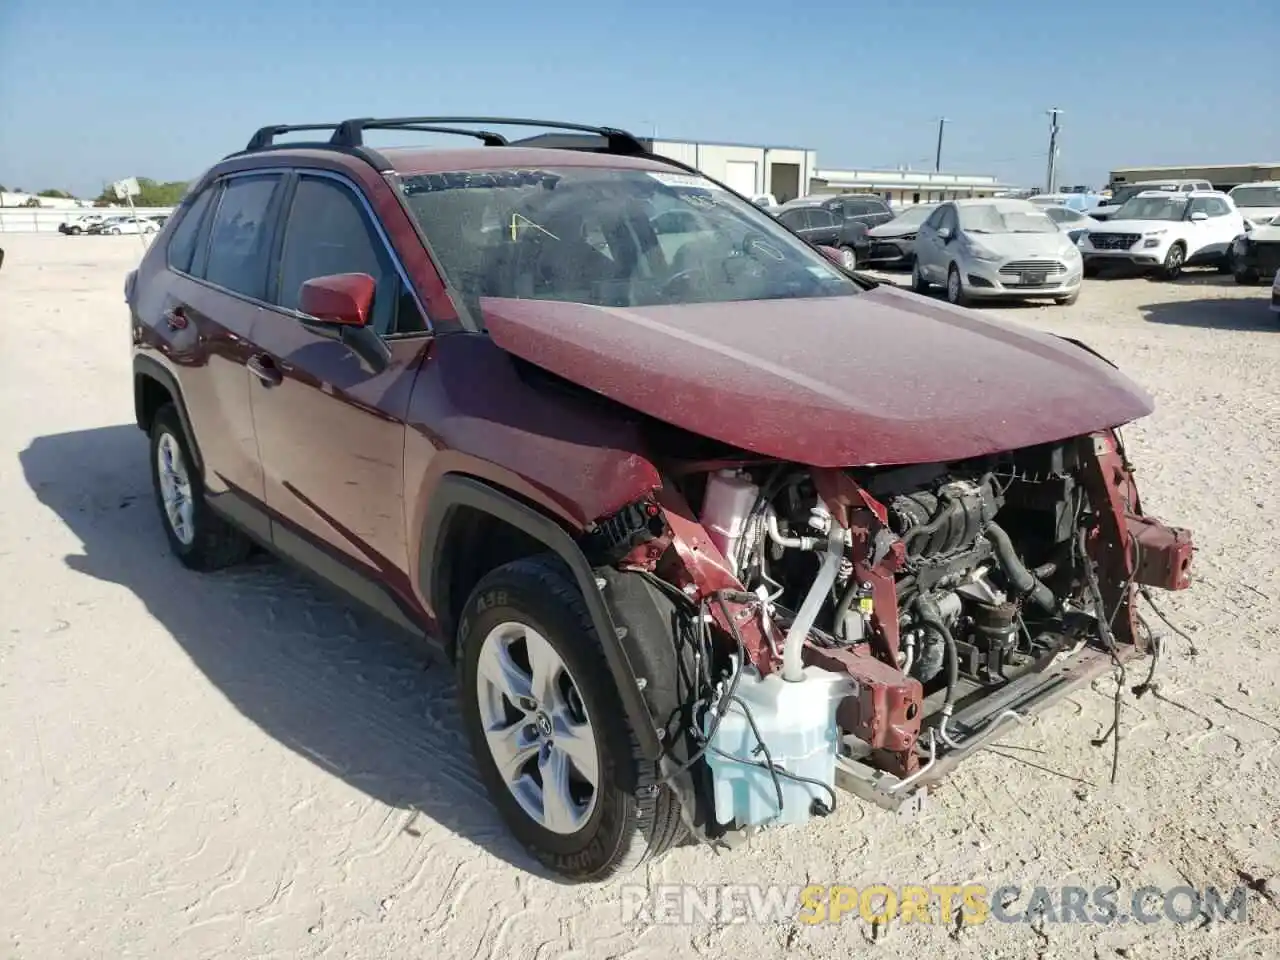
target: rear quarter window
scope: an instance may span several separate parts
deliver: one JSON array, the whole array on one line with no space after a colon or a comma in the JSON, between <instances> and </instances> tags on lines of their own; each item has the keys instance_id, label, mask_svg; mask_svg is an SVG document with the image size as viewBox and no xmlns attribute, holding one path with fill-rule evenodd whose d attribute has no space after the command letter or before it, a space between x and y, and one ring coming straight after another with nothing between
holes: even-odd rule
<instances>
[{"instance_id":1,"label":"rear quarter window","mask_svg":"<svg viewBox=\"0 0 1280 960\"><path fill-rule=\"evenodd\" d=\"M166 251L167 261L170 269L189 274L200 233L200 228L215 192L215 188L209 187L199 193L186 207L169 240Z\"/></svg>"}]
</instances>

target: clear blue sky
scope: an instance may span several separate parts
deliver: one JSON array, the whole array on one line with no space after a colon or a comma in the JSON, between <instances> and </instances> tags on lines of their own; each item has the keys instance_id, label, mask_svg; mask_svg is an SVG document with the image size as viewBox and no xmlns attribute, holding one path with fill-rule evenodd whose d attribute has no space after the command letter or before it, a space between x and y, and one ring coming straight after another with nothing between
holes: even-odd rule
<instances>
[{"instance_id":1,"label":"clear blue sky","mask_svg":"<svg viewBox=\"0 0 1280 960\"><path fill-rule=\"evenodd\" d=\"M0 0L0 182L11 189L60 187L95 194L103 180L135 175L184 180L243 143L259 124L339 119L345 116L467 113L539 116L615 125L677 138L801 145L817 149L820 167L932 166L937 116L948 116L943 169L996 173L1007 181L1037 185L1044 177L1049 106L1062 107L1061 183L1102 183L1111 167L1141 164L1280 160L1280 0L1122 0L1049 3L1033 0L895 1L645 0L471 0L463 3L308 0Z\"/></svg>"}]
</instances>

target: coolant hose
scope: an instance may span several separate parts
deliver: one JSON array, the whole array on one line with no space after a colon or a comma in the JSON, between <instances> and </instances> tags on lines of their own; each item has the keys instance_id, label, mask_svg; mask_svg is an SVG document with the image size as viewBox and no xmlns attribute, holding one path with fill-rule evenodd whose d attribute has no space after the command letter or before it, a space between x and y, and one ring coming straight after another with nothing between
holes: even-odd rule
<instances>
[{"instance_id":1,"label":"coolant hose","mask_svg":"<svg viewBox=\"0 0 1280 960\"><path fill-rule=\"evenodd\" d=\"M849 582L838 603L835 613L833 626L835 634L838 639L847 643L848 639L846 634L845 619L852 605L858 591L860 584L856 577L850 577Z\"/></svg>"},{"instance_id":2,"label":"coolant hose","mask_svg":"<svg viewBox=\"0 0 1280 960\"><path fill-rule=\"evenodd\" d=\"M1027 596L1040 607L1051 613L1055 610L1056 602L1054 595L1020 560L1007 533L994 521L986 526L984 533L994 548L998 562L1013 587L1020 595Z\"/></svg>"},{"instance_id":3,"label":"coolant hose","mask_svg":"<svg viewBox=\"0 0 1280 960\"><path fill-rule=\"evenodd\" d=\"M946 692L944 702L944 716L949 716L951 707L954 705L958 684L959 667L957 646L953 635L943 620L937 603L930 598L921 596L915 601L915 608L919 622L936 633L943 639L946 657Z\"/></svg>"},{"instance_id":4,"label":"coolant hose","mask_svg":"<svg viewBox=\"0 0 1280 960\"><path fill-rule=\"evenodd\" d=\"M820 568L788 632L783 653L783 680L797 682L803 680L803 644L834 584L845 552L844 531L838 524L832 523Z\"/></svg>"}]
</instances>

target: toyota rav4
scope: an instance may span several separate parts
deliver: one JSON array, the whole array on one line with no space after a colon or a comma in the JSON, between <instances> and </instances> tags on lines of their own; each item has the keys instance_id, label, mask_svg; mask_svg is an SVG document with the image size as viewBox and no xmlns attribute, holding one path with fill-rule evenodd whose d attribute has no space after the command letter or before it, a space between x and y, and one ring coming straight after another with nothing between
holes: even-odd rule
<instances>
[{"instance_id":1,"label":"toyota rav4","mask_svg":"<svg viewBox=\"0 0 1280 960\"><path fill-rule=\"evenodd\" d=\"M1191 536L1145 513L1117 427L1153 410L1147 393L1084 345L863 279L722 184L648 150L625 131L529 121L412 118L266 128L199 178L124 286L131 317L136 422L148 435L157 506L172 551L187 567L210 571L246 559L256 544L294 560L442 649L457 664L460 719L496 808L520 840L549 867L575 879L601 879L683 841L828 814L846 792L886 808L915 810L932 784L1005 727L1148 647L1135 607L1139 590L1188 586ZM516 146L490 129L506 122L590 132L594 148L546 149ZM375 150L364 142L371 129L474 137L474 147ZM285 134L318 130L318 140L277 143Z\"/></svg>"}]
</instances>

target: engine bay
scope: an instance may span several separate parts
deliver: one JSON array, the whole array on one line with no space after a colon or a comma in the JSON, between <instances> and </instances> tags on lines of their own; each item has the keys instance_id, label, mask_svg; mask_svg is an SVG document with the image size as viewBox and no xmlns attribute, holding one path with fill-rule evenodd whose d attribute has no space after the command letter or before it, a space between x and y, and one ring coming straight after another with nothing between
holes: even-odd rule
<instances>
[{"instance_id":1,"label":"engine bay","mask_svg":"<svg viewBox=\"0 0 1280 960\"><path fill-rule=\"evenodd\" d=\"M611 543L616 569L642 572L686 601L698 640L692 709L693 758L707 757L720 822L793 822L834 804L831 765L852 760L886 782L908 785L948 754L962 754L1018 709L983 714L983 703L1002 704L1019 685L1057 676L1083 656L1115 663L1143 648L1133 599L1144 584L1177 590L1189 585L1190 535L1144 515L1119 433L1107 432L956 462L836 469L781 462L719 459L675 464L656 497L595 532Z\"/></svg>"}]
</instances>

